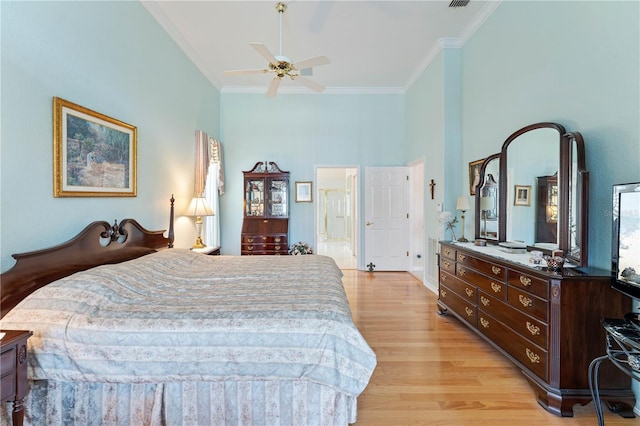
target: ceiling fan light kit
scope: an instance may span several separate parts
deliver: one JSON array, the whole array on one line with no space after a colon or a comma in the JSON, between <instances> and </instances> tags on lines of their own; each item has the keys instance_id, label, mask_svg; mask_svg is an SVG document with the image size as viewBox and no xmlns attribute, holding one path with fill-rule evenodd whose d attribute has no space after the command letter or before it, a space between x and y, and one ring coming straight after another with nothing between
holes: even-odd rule
<instances>
[{"instance_id":1,"label":"ceiling fan light kit","mask_svg":"<svg viewBox=\"0 0 640 426\"><path fill-rule=\"evenodd\" d=\"M285 77L298 81L317 93L324 91L324 86L302 76L303 70L330 63L329 59L325 56L317 56L294 62L282 54L282 23L283 15L287 8L286 3L278 2L275 7L279 15L280 27L280 36L279 55L273 55L264 44L253 42L249 43L258 53L268 61L268 67L264 69L253 69L225 71L225 75L238 75L247 74L270 73L275 74L268 88L266 96L275 96L279 87L281 80Z\"/></svg>"}]
</instances>

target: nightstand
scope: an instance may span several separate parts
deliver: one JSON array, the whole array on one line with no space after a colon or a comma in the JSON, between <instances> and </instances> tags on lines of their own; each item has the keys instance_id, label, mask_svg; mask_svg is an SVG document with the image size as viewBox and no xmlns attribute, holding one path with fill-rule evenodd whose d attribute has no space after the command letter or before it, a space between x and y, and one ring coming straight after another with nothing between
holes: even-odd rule
<instances>
[{"instance_id":1,"label":"nightstand","mask_svg":"<svg viewBox=\"0 0 640 426\"><path fill-rule=\"evenodd\" d=\"M24 417L23 399L27 393L27 340L32 335L32 331L3 330L4 335L0 341L0 368L1 372L0 377L0 402L4 403L9 401L13 403L12 421L13 425L22 425Z\"/></svg>"},{"instance_id":2,"label":"nightstand","mask_svg":"<svg viewBox=\"0 0 640 426\"><path fill-rule=\"evenodd\" d=\"M210 246L200 249L194 249L192 248L191 250L196 252L208 255L221 255L220 251L221 247L219 246L214 247Z\"/></svg>"}]
</instances>

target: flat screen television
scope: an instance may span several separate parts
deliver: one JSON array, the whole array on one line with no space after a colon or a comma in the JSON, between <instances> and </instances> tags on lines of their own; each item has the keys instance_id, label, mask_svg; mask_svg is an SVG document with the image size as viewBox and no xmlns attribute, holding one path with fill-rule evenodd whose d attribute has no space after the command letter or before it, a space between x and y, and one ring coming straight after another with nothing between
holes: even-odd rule
<instances>
[{"instance_id":1,"label":"flat screen television","mask_svg":"<svg viewBox=\"0 0 640 426\"><path fill-rule=\"evenodd\" d=\"M640 182L635 183L613 185L613 193L612 216L613 221L612 244L612 284L613 288L633 298L640 299Z\"/></svg>"}]
</instances>

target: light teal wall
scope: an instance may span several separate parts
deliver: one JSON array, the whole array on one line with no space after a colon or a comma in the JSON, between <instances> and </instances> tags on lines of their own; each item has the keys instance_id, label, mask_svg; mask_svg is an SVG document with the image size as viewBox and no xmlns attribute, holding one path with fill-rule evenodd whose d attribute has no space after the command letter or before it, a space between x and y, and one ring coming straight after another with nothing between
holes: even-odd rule
<instances>
[{"instance_id":1,"label":"light teal wall","mask_svg":"<svg viewBox=\"0 0 640 426\"><path fill-rule=\"evenodd\" d=\"M81 228L93 220L112 220L133 217L150 230L168 228L168 199L175 194L178 211L185 207L193 193L194 135L196 128L215 136L219 134L219 94L138 2L21 2L1 1L0 5L1 21L1 193L1 228L0 243L3 271L13 265L12 253L29 251L60 243L76 235ZM54 95L136 126L138 130L138 196L134 198L53 198L52 99ZM177 218L177 243L187 246L196 237L192 222L185 218Z\"/></svg>"},{"instance_id":2,"label":"light teal wall","mask_svg":"<svg viewBox=\"0 0 640 426\"><path fill-rule=\"evenodd\" d=\"M226 192L221 202L221 241L223 254L239 254L242 219L243 170L250 170L257 161L275 161L282 169L290 172L290 181L314 181L314 165L360 166L362 174L366 166L401 166L406 164L404 126L404 95L303 95L281 94L273 98L268 98L261 94L242 94L222 93L221 139L225 147L225 180ZM315 238L314 209L315 203L290 203L291 212L289 228L291 241L313 242ZM361 188L364 176L360 177Z\"/></svg>"}]
</instances>

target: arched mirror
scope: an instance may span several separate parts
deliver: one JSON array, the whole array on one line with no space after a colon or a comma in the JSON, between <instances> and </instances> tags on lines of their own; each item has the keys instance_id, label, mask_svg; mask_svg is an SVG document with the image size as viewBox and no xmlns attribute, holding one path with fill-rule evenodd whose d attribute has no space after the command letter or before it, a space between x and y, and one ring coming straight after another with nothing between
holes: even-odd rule
<instances>
[{"instance_id":1,"label":"arched mirror","mask_svg":"<svg viewBox=\"0 0 640 426\"><path fill-rule=\"evenodd\" d=\"M587 174L584 170L584 147L582 138L579 133L566 133L564 127L555 123L537 123L525 127L515 132L504 142L500 156L498 223L498 242L517 242L544 251L561 250L568 259L580 265L586 264L586 251L587 245L586 226Z\"/></svg>"},{"instance_id":2,"label":"arched mirror","mask_svg":"<svg viewBox=\"0 0 640 426\"><path fill-rule=\"evenodd\" d=\"M475 233L476 239L494 240L498 242L499 218L499 194L498 185L500 173L500 153L489 156L485 159L480 168L480 180L475 193Z\"/></svg>"}]
</instances>

